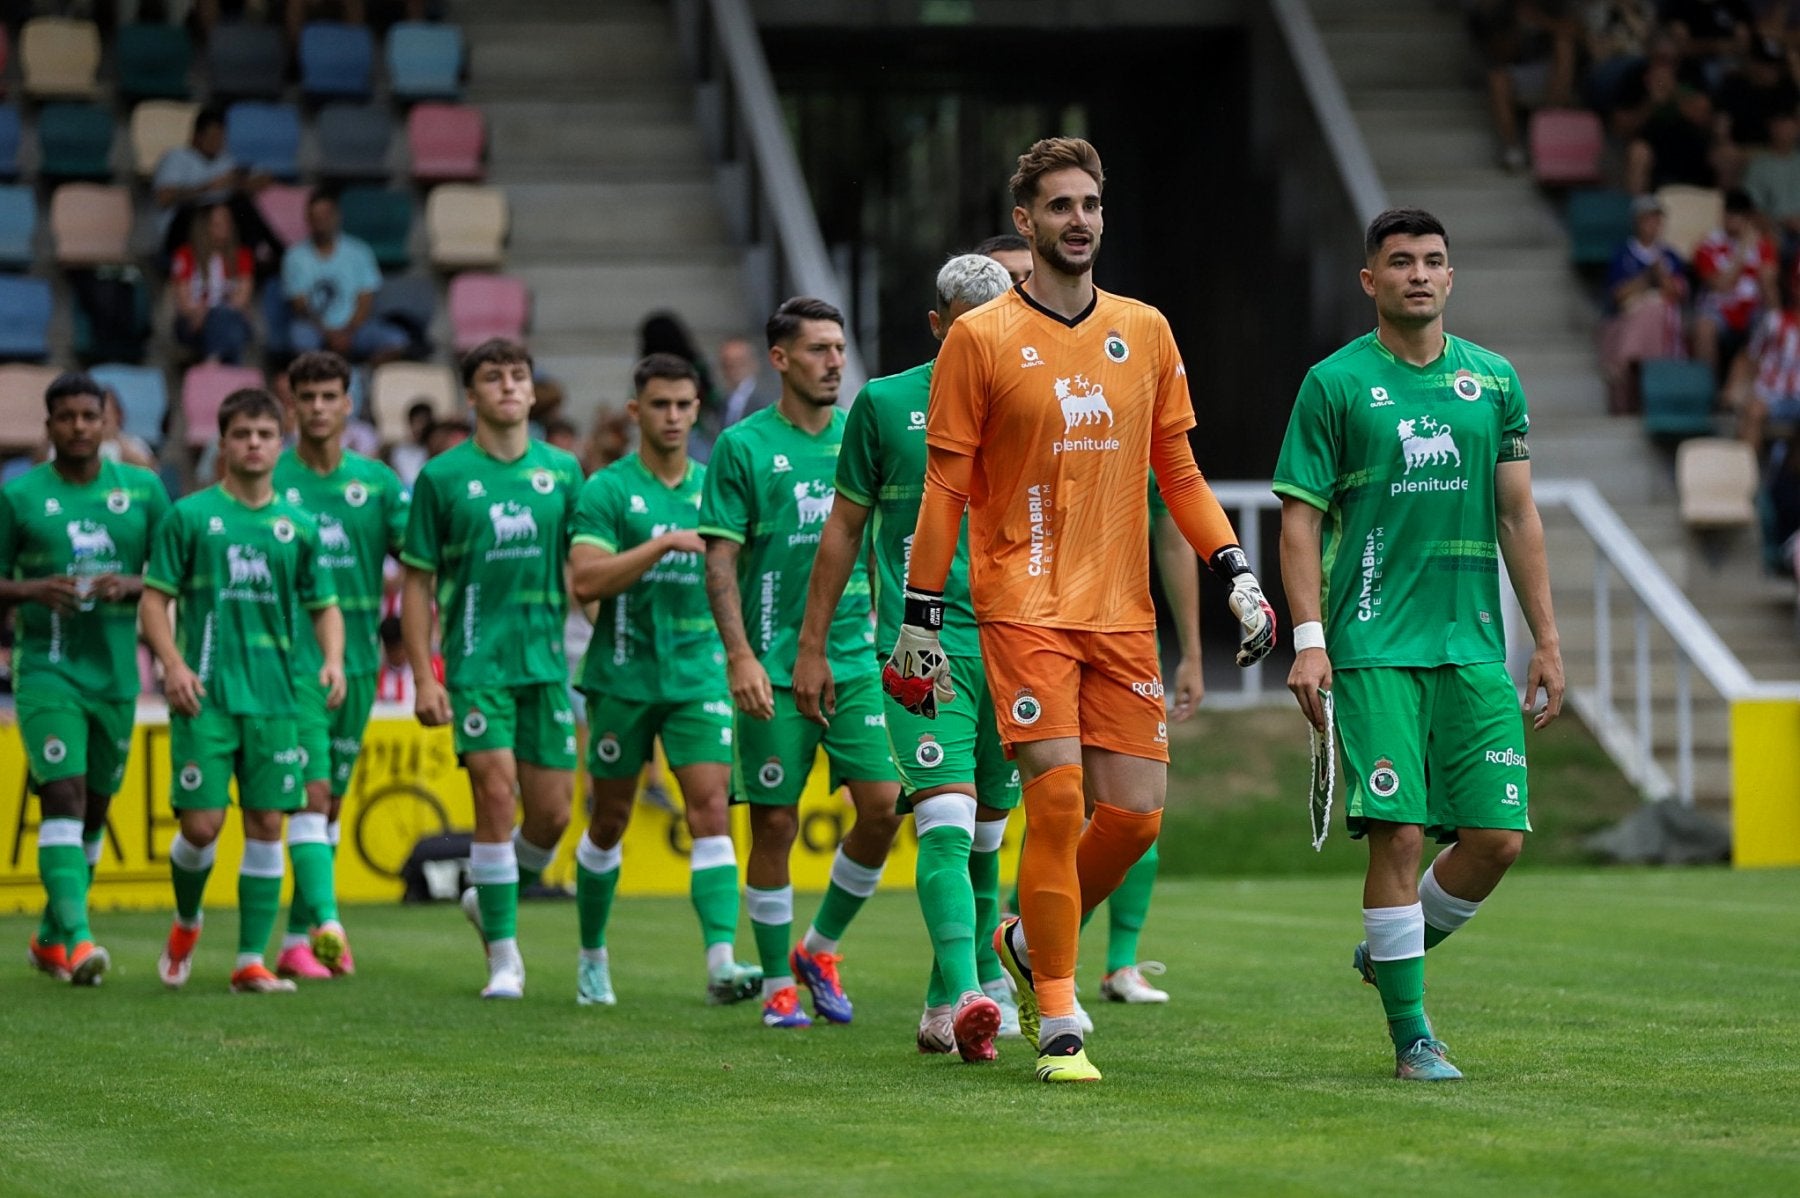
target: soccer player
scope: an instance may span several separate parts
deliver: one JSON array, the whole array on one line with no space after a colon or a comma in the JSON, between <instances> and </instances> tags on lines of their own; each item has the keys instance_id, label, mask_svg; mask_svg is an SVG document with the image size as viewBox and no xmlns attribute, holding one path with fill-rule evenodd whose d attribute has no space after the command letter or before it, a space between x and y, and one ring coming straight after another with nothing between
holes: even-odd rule
<instances>
[{"instance_id":1,"label":"soccer player","mask_svg":"<svg viewBox=\"0 0 1800 1198\"><path fill-rule=\"evenodd\" d=\"M1022 236L1016 233L1001 233L988 238L977 245L973 252L992 258L1005 267L1013 284L1022 284L1029 278L1032 270L1031 244Z\"/></svg>"},{"instance_id":2,"label":"soccer player","mask_svg":"<svg viewBox=\"0 0 1800 1198\"><path fill-rule=\"evenodd\" d=\"M917 1041L921 1053L958 1052L966 1062L995 1059L994 1043L1012 996L990 942L998 920L998 850L1018 794L1017 769L1005 758L985 684L968 586L966 546L959 544L946 585L946 641L952 654L958 688L980 700L944 709L932 723L883 696L888 738L919 839L915 886L935 956ZM792 681L798 709L827 728L839 717L827 643L832 621L869 529L879 635L884 642L896 636L901 619L905 568L925 478L925 426L933 362L872 381L858 395L848 415L836 475L836 496L814 564ZM938 271L935 306L927 315L934 337L941 340L957 318L1006 292L1012 284L1003 265L979 253L953 257ZM977 963L983 936L991 945L985 962ZM982 963L991 971L986 981L979 976Z\"/></svg>"},{"instance_id":3,"label":"soccer player","mask_svg":"<svg viewBox=\"0 0 1800 1198\"><path fill-rule=\"evenodd\" d=\"M1370 845L1362 913L1366 935L1353 964L1380 993L1396 1055L1396 1077L1430 1081L1460 1078L1423 1012L1424 954L1471 919L1520 853L1529 824L1524 726L1518 694L1506 668L1498 579L1502 557L1536 643L1526 677L1525 710L1543 688L1548 700L1533 722L1541 730L1559 714L1565 684L1539 517L1532 497L1525 394L1507 359L1443 331L1443 316L1453 281L1445 230L1428 212L1398 208L1378 215L1367 229L1361 287L1375 302L1378 327L1311 368L1300 387L1276 468L1274 490L1282 497L1281 560L1297 652L1288 685L1315 728L1326 728L1329 693L1351 789L1345 808L1350 834ZM1420 880L1419 867L1426 834L1446 844Z\"/></svg>"},{"instance_id":4,"label":"soccer player","mask_svg":"<svg viewBox=\"0 0 1800 1198\"><path fill-rule=\"evenodd\" d=\"M588 832L577 848L577 899L581 944L576 993L580 1004L615 1003L604 936L621 870L621 841L630 820L640 772L652 761L657 737L680 785L690 837L690 897L700 923L706 961L708 1002L739 1002L759 993L762 971L735 960L740 885L729 820L728 790L732 755L732 710L722 647L706 598L702 539L696 529L706 467L688 456L689 440L700 412L699 375L691 363L670 353L655 353L637 363L628 414L639 424L639 449L586 480L576 508L570 560L571 589L580 603L601 602L593 637L582 664L579 687L587 700L591 810Z\"/></svg>"},{"instance_id":5,"label":"soccer player","mask_svg":"<svg viewBox=\"0 0 1800 1198\"><path fill-rule=\"evenodd\" d=\"M583 475L574 456L528 437L533 396L532 360L522 345L494 338L465 354L460 371L475 418L475 436L425 463L417 479L403 549L402 631L415 679L417 718L428 728L453 723L454 747L469 775L477 819L470 856L471 887L461 905L484 939L489 972L483 998L521 999L525 973L516 938L518 897L547 868L568 822L577 749L563 641L567 599L564 574L570 528ZM433 584L443 639L444 683L437 682L432 667ZM515 834L516 806L524 816Z\"/></svg>"},{"instance_id":6,"label":"soccer player","mask_svg":"<svg viewBox=\"0 0 1800 1198\"><path fill-rule=\"evenodd\" d=\"M342 799L348 789L373 704L380 654L378 634L385 554L400 551L411 496L388 466L345 449L342 438L351 413L350 367L342 357L326 350L299 355L286 371L298 444L277 459L273 483L284 498L316 519L320 543L319 567L331 576L345 628L345 700L333 710L326 706L324 693L311 679L319 664L319 650L307 626L301 625L297 642L300 741L307 806L288 821L289 854L296 879L315 871L332 881ZM320 961L311 947L311 931L319 922L297 886L277 966L280 977L323 979L355 971L347 944L335 962Z\"/></svg>"},{"instance_id":7,"label":"soccer player","mask_svg":"<svg viewBox=\"0 0 1800 1198\"><path fill-rule=\"evenodd\" d=\"M30 783L39 795L38 865L47 900L40 929L29 943L29 963L54 977L84 985L98 984L111 963L106 950L93 942L88 921L88 887L103 846L108 806L124 775L131 742L137 693L136 606L152 536L170 504L158 477L143 468L106 461L100 453L105 421L102 387L87 375L63 373L45 390L46 432L55 458L24 473L0 490L0 603L18 605L13 663L18 723L26 750Z\"/></svg>"},{"instance_id":8,"label":"soccer player","mask_svg":"<svg viewBox=\"0 0 1800 1198\"><path fill-rule=\"evenodd\" d=\"M934 370L927 426L927 481L916 530L900 631L883 683L904 706L928 716L957 698L941 637L944 588L967 510L972 594L999 733L1022 767L1027 828L1018 888L1023 919L1002 922L995 946L1018 987L1022 1029L1040 1042L1036 1076L1047 1082L1099 1080L1087 1058L1073 1002L1080 915L1105 899L1158 835L1166 783L1167 731L1148 582L1146 480L1152 467L1183 536L1232 587L1231 604L1243 627L1239 664L1261 659L1273 644L1275 620L1227 519L1196 467L1186 433L1195 423L1181 362L1166 320L1148 305L1097 291L1090 277L1103 230L1100 156L1080 138L1039 141L1022 157L1012 181L1015 227L1032 243L1033 273L1022 286L951 325ZM1093 818L1083 831L1085 784L1095 799Z\"/></svg>"},{"instance_id":9,"label":"soccer player","mask_svg":"<svg viewBox=\"0 0 1800 1198\"><path fill-rule=\"evenodd\" d=\"M317 684L330 710L344 701L343 627L330 572L323 567L317 523L276 491L271 478L281 449L282 413L276 397L258 387L229 394L219 409L221 482L177 501L157 530L140 607L144 638L164 668L164 690L170 707L171 803L181 824L168 852L177 911L158 969L163 984L177 989L187 982L202 922L201 904L236 775L245 842L238 883L240 937L231 990L248 994L293 991L295 984L268 971L262 958L278 914L284 866L281 840L284 815L302 810L305 800L297 719L300 709L299 608L307 610L318 649ZM337 961L346 949L327 867L296 871L295 884L316 920L311 947L320 961ZM179 640L170 609L179 609Z\"/></svg>"},{"instance_id":10,"label":"soccer player","mask_svg":"<svg viewBox=\"0 0 1800 1198\"><path fill-rule=\"evenodd\" d=\"M851 583L831 622L828 652L837 681L837 715L824 730L797 711L791 679L809 575L832 504L846 414L836 408L846 346L841 313L823 300L797 296L782 303L765 326L770 361L782 380L779 400L720 433L705 479L698 530L706 540L706 588L726 654L729 689L737 709L734 727L734 795L750 803L751 850L746 872L747 903L763 969L763 1022L768 1027L805 1028L812 1023L798 1005L796 978L811 991L815 1014L833 1023L849 1023L854 1011L839 979L839 940L878 882L898 824L896 772L887 744L869 619L870 601L866 577ZM828 889L802 942L789 951L793 903L788 861L798 830L798 801L821 743L830 762L833 786L847 785L857 815L833 860Z\"/></svg>"}]
</instances>

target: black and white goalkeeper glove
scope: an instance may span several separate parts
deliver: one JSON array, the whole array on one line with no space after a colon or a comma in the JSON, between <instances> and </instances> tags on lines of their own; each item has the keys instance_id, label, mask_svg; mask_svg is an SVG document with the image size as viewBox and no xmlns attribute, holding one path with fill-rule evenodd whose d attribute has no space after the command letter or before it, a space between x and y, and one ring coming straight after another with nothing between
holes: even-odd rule
<instances>
[{"instance_id":1,"label":"black and white goalkeeper glove","mask_svg":"<svg viewBox=\"0 0 1800 1198\"><path fill-rule=\"evenodd\" d=\"M1216 574L1230 583L1231 589L1228 599L1230 609L1239 622L1241 631L1240 646L1235 658L1238 667L1247 667L1265 658L1275 646L1277 626L1274 609L1266 598L1240 547L1229 546L1216 552L1208 565Z\"/></svg>"},{"instance_id":2,"label":"black and white goalkeeper glove","mask_svg":"<svg viewBox=\"0 0 1800 1198\"><path fill-rule=\"evenodd\" d=\"M882 672L883 690L908 711L934 719L940 703L948 704L955 699L948 659L941 647L939 634L943 624L944 604L941 595L908 587L905 591L903 620L895 646Z\"/></svg>"}]
</instances>

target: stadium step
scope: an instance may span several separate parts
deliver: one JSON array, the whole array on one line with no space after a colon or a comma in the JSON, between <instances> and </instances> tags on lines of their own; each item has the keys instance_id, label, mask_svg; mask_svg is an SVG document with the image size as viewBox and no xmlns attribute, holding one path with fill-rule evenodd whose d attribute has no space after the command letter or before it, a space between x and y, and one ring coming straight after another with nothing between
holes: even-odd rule
<instances>
[{"instance_id":1,"label":"stadium step","mask_svg":"<svg viewBox=\"0 0 1800 1198\"><path fill-rule=\"evenodd\" d=\"M734 250L717 249L662 260L620 261L614 259L577 265L538 264L519 269L531 279L534 290L534 329L541 335L553 335L595 326L634 329L646 313L661 308L675 308L689 325L729 329L743 323L744 292Z\"/></svg>"},{"instance_id":2,"label":"stadium step","mask_svg":"<svg viewBox=\"0 0 1800 1198\"><path fill-rule=\"evenodd\" d=\"M571 119L569 104L537 100L499 99L481 102L489 127L490 171L522 183L532 181L634 182L641 181L674 182L709 180L701 137L693 119L691 91L677 87L635 88L629 96L584 100L575 119Z\"/></svg>"},{"instance_id":3,"label":"stadium step","mask_svg":"<svg viewBox=\"0 0 1800 1198\"><path fill-rule=\"evenodd\" d=\"M548 263L602 255L612 261L649 255L665 257L682 252L699 240L716 243L726 232L715 186L709 178L690 182L564 183L518 183L507 188L513 223L508 257L515 265L540 261ZM575 213L586 214L580 219L569 219Z\"/></svg>"}]
</instances>

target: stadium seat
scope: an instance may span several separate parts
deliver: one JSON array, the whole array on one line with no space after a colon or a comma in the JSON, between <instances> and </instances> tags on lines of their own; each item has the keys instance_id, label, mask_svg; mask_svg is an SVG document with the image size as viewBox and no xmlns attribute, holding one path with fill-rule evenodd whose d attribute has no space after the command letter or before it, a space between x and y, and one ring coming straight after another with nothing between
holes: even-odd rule
<instances>
[{"instance_id":1,"label":"stadium seat","mask_svg":"<svg viewBox=\"0 0 1800 1198\"><path fill-rule=\"evenodd\" d=\"M485 123L481 111L471 106L440 103L421 103L413 108L408 118L408 138L411 160L411 175L417 181L479 181L484 177Z\"/></svg>"},{"instance_id":2,"label":"stadium seat","mask_svg":"<svg viewBox=\"0 0 1800 1198\"><path fill-rule=\"evenodd\" d=\"M462 32L454 25L419 22L400 22L392 26L387 34L386 55L390 92L397 100L457 99L461 93L461 75L464 51Z\"/></svg>"},{"instance_id":3,"label":"stadium seat","mask_svg":"<svg viewBox=\"0 0 1800 1198\"><path fill-rule=\"evenodd\" d=\"M19 173L18 157L22 136L20 113L15 105L0 106L0 178L16 178Z\"/></svg>"},{"instance_id":4,"label":"stadium seat","mask_svg":"<svg viewBox=\"0 0 1800 1198\"><path fill-rule=\"evenodd\" d=\"M183 378L181 396L185 427L185 441L188 446L197 448L215 441L218 435L217 420L218 409L227 396L240 388L265 386L265 378L256 368L229 366L213 363L201 363L190 368Z\"/></svg>"},{"instance_id":5,"label":"stadium seat","mask_svg":"<svg viewBox=\"0 0 1800 1198\"><path fill-rule=\"evenodd\" d=\"M310 98L366 99L371 95L374 52L373 37L367 27L331 22L311 22L302 28L299 46L301 89Z\"/></svg>"},{"instance_id":6,"label":"stadium seat","mask_svg":"<svg viewBox=\"0 0 1800 1198\"><path fill-rule=\"evenodd\" d=\"M111 155L114 126L110 113L98 106L89 104L53 103L44 106L38 115L39 173L49 177L106 180L112 176Z\"/></svg>"},{"instance_id":7,"label":"stadium seat","mask_svg":"<svg viewBox=\"0 0 1800 1198\"><path fill-rule=\"evenodd\" d=\"M133 219L131 197L127 188L89 183L68 183L57 188L50 199L49 221L57 263L65 267L122 263L130 260L129 243Z\"/></svg>"},{"instance_id":8,"label":"stadium seat","mask_svg":"<svg viewBox=\"0 0 1800 1198\"><path fill-rule=\"evenodd\" d=\"M1696 245L1723 222L1723 194L1719 189L1676 184L1669 184L1655 192L1665 211L1664 239L1686 260L1691 260Z\"/></svg>"},{"instance_id":9,"label":"stadium seat","mask_svg":"<svg viewBox=\"0 0 1800 1198\"><path fill-rule=\"evenodd\" d=\"M1631 197L1622 190L1598 188L1573 190L1568 195L1565 215L1569 231L1571 263L1578 267L1606 266L1631 231Z\"/></svg>"},{"instance_id":10,"label":"stadium seat","mask_svg":"<svg viewBox=\"0 0 1800 1198\"><path fill-rule=\"evenodd\" d=\"M213 27L206 57L213 98L277 98L283 93L286 55L281 31L273 26L251 23L223 23Z\"/></svg>"},{"instance_id":11,"label":"stadium seat","mask_svg":"<svg viewBox=\"0 0 1800 1198\"><path fill-rule=\"evenodd\" d=\"M56 367L12 364L0 366L0 452L34 451L44 442L44 392L61 371Z\"/></svg>"},{"instance_id":12,"label":"stadium seat","mask_svg":"<svg viewBox=\"0 0 1800 1198\"><path fill-rule=\"evenodd\" d=\"M291 352L291 327L293 316L291 305L279 280L275 279L263 287L257 304L262 317L262 340L266 355L282 356Z\"/></svg>"},{"instance_id":13,"label":"stadium seat","mask_svg":"<svg viewBox=\"0 0 1800 1198\"><path fill-rule=\"evenodd\" d=\"M1742 440L1699 436L1681 443L1676 456L1676 478L1682 522L1694 529L1714 529L1753 526L1757 521L1758 467L1754 450Z\"/></svg>"},{"instance_id":14,"label":"stadium seat","mask_svg":"<svg viewBox=\"0 0 1800 1198\"><path fill-rule=\"evenodd\" d=\"M510 276L479 272L465 272L453 277L449 289L448 305L455 351L461 353L490 338L499 337L522 341L529 314L529 292L523 281Z\"/></svg>"},{"instance_id":15,"label":"stadium seat","mask_svg":"<svg viewBox=\"0 0 1800 1198\"><path fill-rule=\"evenodd\" d=\"M253 170L265 172L277 178L290 180L298 177L301 125L299 112L293 105L258 101L241 101L228 108L226 115L227 149L234 159Z\"/></svg>"},{"instance_id":16,"label":"stadium seat","mask_svg":"<svg viewBox=\"0 0 1800 1198\"><path fill-rule=\"evenodd\" d=\"M154 447L160 446L164 436L163 424L168 404L168 393L165 375L160 368L119 363L109 363L93 367L89 373L99 383L112 389L118 397L123 415L123 428L126 433L139 437Z\"/></svg>"},{"instance_id":17,"label":"stadium seat","mask_svg":"<svg viewBox=\"0 0 1800 1198\"><path fill-rule=\"evenodd\" d=\"M1540 109L1532 114L1528 132L1529 147L1534 176L1542 184L1553 186L1596 183L1601 178L1600 159L1604 143L1604 129L1598 115L1586 109Z\"/></svg>"},{"instance_id":18,"label":"stadium seat","mask_svg":"<svg viewBox=\"0 0 1800 1198\"><path fill-rule=\"evenodd\" d=\"M194 120L200 106L196 103L176 100L154 99L139 103L132 111L129 126L129 137L135 171L142 177L151 177L167 151L187 144L191 139Z\"/></svg>"},{"instance_id":19,"label":"stadium seat","mask_svg":"<svg viewBox=\"0 0 1800 1198\"><path fill-rule=\"evenodd\" d=\"M70 308L71 349L83 361L112 360L142 362L152 328L149 286L140 268L127 264L71 269L67 275L74 302Z\"/></svg>"},{"instance_id":20,"label":"stadium seat","mask_svg":"<svg viewBox=\"0 0 1800 1198\"><path fill-rule=\"evenodd\" d=\"M374 187L350 187L343 192L340 201L343 230L368 242L379 265L385 269L406 267L411 262L410 241L413 214L411 197L407 194Z\"/></svg>"},{"instance_id":21,"label":"stadium seat","mask_svg":"<svg viewBox=\"0 0 1800 1198\"><path fill-rule=\"evenodd\" d=\"M118 29L114 43L114 56L120 95L128 99L185 99L190 95L189 74L192 58L192 47L186 32L178 26L158 23L128 24Z\"/></svg>"},{"instance_id":22,"label":"stadium seat","mask_svg":"<svg viewBox=\"0 0 1800 1198\"><path fill-rule=\"evenodd\" d=\"M437 287L434 279L424 275L397 275L384 281L373 302L372 318L383 319L406 329L413 339L413 356L422 356L430 351L430 333L438 305Z\"/></svg>"},{"instance_id":23,"label":"stadium seat","mask_svg":"<svg viewBox=\"0 0 1800 1198\"><path fill-rule=\"evenodd\" d=\"M465 184L444 184L434 189L428 197L425 216L431 261L435 266L451 270L475 267L497 267L502 263L504 242L508 226L508 210L504 193L497 188Z\"/></svg>"},{"instance_id":24,"label":"stadium seat","mask_svg":"<svg viewBox=\"0 0 1800 1198\"><path fill-rule=\"evenodd\" d=\"M388 156L393 133L393 122L385 105L334 103L325 105L318 115L315 124L319 153L319 174L334 178L386 178L389 174Z\"/></svg>"},{"instance_id":25,"label":"stadium seat","mask_svg":"<svg viewBox=\"0 0 1800 1198\"><path fill-rule=\"evenodd\" d=\"M1675 438L1712 435L1714 431L1713 415L1714 383L1712 368L1701 362L1681 359L1650 359L1642 362L1640 379L1644 430L1653 436Z\"/></svg>"},{"instance_id":26,"label":"stadium seat","mask_svg":"<svg viewBox=\"0 0 1800 1198\"><path fill-rule=\"evenodd\" d=\"M390 362L375 368L372 381L372 418L383 444L399 444L410 436L405 413L414 404L421 401L429 402L440 417L450 417L460 411L463 402L462 391L454 372L447 366L426 363Z\"/></svg>"},{"instance_id":27,"label":"stadium seat","mask_svg":"<svg viewBox=\"0 0 1800 1198\"><path fill-rule=\"evenodd\" d=\"M0 267L28 268L34 260L34 239L37 226L37 208L34 188L22 185L0 186Z\"/></svg>"},{"instance_id":28,"label":"stadium seat","mask_svg":"<svg viewBox=\"0 0 1800 1198\"><path fill-rule=\"evenodd\" d=\"M44 279L22 276L0 275L0 360L42 360L49 355L48 335L52 314L52 292L50 283Z\"/></svg>"},{"instance_id":29,"label":"stadium seat","mask_svg":"<svg viewBox=\"0 0 1800 1198\"><path fill-rule=\"evenodd\" d=\"M254 204L272 232L286 245L291 245L307 237L306 206L310 191L307 187L283 184L272 184L255 193Z\"/></svg>"},{"instance_id":30,"label":"stadium seat","mask_svg":"<svg viewBox=\"0 0 1800 1198\"><path fill-rule=\"evenodd\" d=\"M95 94L97 74L101 57L101 44L98 28L92 21L55 17L38 17L25 22L20 39L20 56L24 90L31 97L87 98Z\"/></svg>"}]
</instances>

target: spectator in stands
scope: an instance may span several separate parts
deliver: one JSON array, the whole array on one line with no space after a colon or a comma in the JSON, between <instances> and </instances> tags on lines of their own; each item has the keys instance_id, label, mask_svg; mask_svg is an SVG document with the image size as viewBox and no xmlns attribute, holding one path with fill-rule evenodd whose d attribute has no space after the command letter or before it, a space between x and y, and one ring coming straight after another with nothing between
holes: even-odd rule
<instances>
[{"instance_id":1,"label":"spectator in stands","mask_svg":"<svg viewBox=\"0 0 1800 1198\"><path fill-rule=\"evenodd\" d=\"M1753 42L1750 52L1739 68L1726 75L1717 92L1719 112L1729 120L1730 140L1739 147L1762 147L1770 142L1770 121L1779 113L1792 112L1800 102L1800 87L1796 87L1785 47L1778 40L1759 36Z\"/></svg>"},{"instance_id":2,"label":"spectator in stands","mask_svg":"<svg viewBox=\"0 0 1800 1198\"><path fill-rule=\"evenodd\" d=\"M1800 304L1795 303L1800 292L1791 273L1783 284L1783 303L1780 309L1766 313L1758 323L1746 349L1735 360L1725 391L1726 403L1739 414L1739 436L1760 454L1769 421L1792 424L1800 420Z\"/></svg>"},{"instance_id":3,"label":"spectator in stands","mask_svg":"<svg viewBox=\"0 0 1800 1198\"><path fill-rule=\"evenodd\" d=\"M1633 368L1644 359L1681 356L1684 349L1681 313L1688 289L1681 258L1663 239L1664 211L1655 195L1643 195L1632 202L1633 232L1615 254L1606 278L1612 311L1601 332L1601 356L1608 389L1609 410L1617 414L1636 409Z\"/></svg>"},{"instance_id":4,"label":"spectator in stands","mask_svg":"<svg viewBox=\"0 0 1800 1198\"><path fill-rule=\"evenodd\" d=\"M1024 283L1033 271L1030 244L1024 237L1016 233L1004 233L987 238L976 246L971 252L992 258L1005 267L1015 285Z\"/></svg>"},{"instance_id":5,"label":"spectator in stands","mask_svg":"<svg viewBox=\"0 0 1800 1198\"><path fill-rule=\"evenodd\" d=\"M1750 161L1743 184L1765 219L1771 222L1783 243L1783 249L1791 254L1795 241L1800 239L1800 115L1793 109L1773 114L1769 124L1770 149Z\"/></svg>"},{"instance_id":6,"label":"spectator in stands","mask_svg":"<svg viewBox=\"0 0 1800 1198\"><path fill-rule=\"evenodd\" d=\"M392 447L388 459L390 466L408 487L412 486L420 470L431 455L427 447L427 438L434 422L434 408L430 401L421 399L413 403L407 410L408 440Z\"/></svg>"},{"instance_id":7,"label":"spectator in stands","mask_svg":"<svg viewBox=\"0 0 1800 1198\"><path fill-rule=\"evenodd\" d=\"M103 408L102 438L99 453L103 459L155 470L157 466L156 458L149 445L140 438L124 430L124 414L116 391L107 386L102 396Z\"/></svg>"},{"instance_id":8,"label":"spectator in stands","mask_svg":"<svg viewBox=\"0 0 1800 1198\"><path fill-rule=\"evenodd\" d=\"M267 175L251 172L236 162L226 149L224 114L218 107L206 107L197 114L189 144L168 149L156 167L150 187L157 210L159 239L165 259L171 257L188 231L195 211L221 203L229 206L240 243L252 248L253 255L266 261L272 269L282 248L256 209L251 196L271 181Z\"/></svg>"},{"instance_id":9,"label":"spectator in stands","mask_svg":"<svg viewBox=\"0 0 1800 1198\"><path fill-rule=\"evenodd\" d=\"M429 457L436 457L468 439L470 435L469 425L463 420L438 419L433 422L426 436L426 448Z\"/></svg>"},{"instance_id":10,"label":"spectator in stands","mask_svg":"<svg viewBox=\"0 0 1800 1198\"><path fill-rule=\"evenodd\" d=\"M746 337L730 337L720 343L716 356L721 387L724 393L718 424L719 429L729 427L753 412L768 406L772 401L768 394L760 388L761 360L751 342Z\"/></svg>"},{"instance_id":11,"label":"spectator in stands","mask_svg":"<svg viewBox=\"0 0 1800 1198\"><path fill-rule=\"evenodd\" d=\"M596 413L594 422L580 456L584 472L590 475L621 459L631 450L631 435L637 425L626 412L603 408Z\"/></svg>"},{"instance_id":12,"label":"spectator in stands","mask_svg":"<svg viewBox=\"0 0 1800 1198\"><path fill-rule=\"evenodd\" d=\"M1637 195L1674 183L1710 188L1718 183L1720 151L1725 139L1716 124L1711 97L1697 85L1681 81L1672 62L1654 57L1645 69L1645 98L1636 135L1628 144L1626 159L1626 188Z\"/></svg>"},{"instance_id":13,"label":"spectator in stands","mask_svg":"<svg viewBox=\"0 0 1800 1198\"><path fill-rule=\"evenodd\" d=\"M1509 170L1523 170L1528 161L1518 122L1519 106L1528 100L1565 108L1572 97L1581 28L1573 16L1569 0L1469 0L1470 24L1485 61L1490 113L1501 147L1501 163Z\"/></svg>"},{"instance_id":14,"label":"spectator in stands","mask_svg":"<svg viewBox=\"0 0 1800 1198\"><path fill-rule=\"evenodd\" d=\"M1737 188L1725 193L1723 226L1710 232L1695 248L1693 263L1700 290L1694 310L1693 338L1695 357L1717 370L1721 362L1729 363L1748 335L1758 315L1779 305L1777 252L1774 243L1757 224L1755 205L1747 192Z\"/></svg>"},{"instance_id":15,"label":"spectator in stands","mask_svg":"<svg viewBox=\"0 0 1800 1198\"><path fill-rule=\"evenodd\" d=\"M1717 86L1732 63L1750 49L1756 20L1755 14L1746 0L1666 0L1661 11L1665 23L1683 60L1698 64L1704 72L1708 86Z\"/></svg>"},{"instance_id":16,"label":"spectator in stands","mask_svg":"<svg viewBox=\"0 0 1800 1198\"><path fill-rule=\"evenodd\" d=\"M1766 527L1768 564L1800 582L1800 433L1794 433L1775 443L1771 448L1765 484L1767 510L1771 518Z\"/></svg>"},{"instance_id":17,"label":"spectator in stands","mask_svg":"<svg viewBox=\"0 0 1800 1198\"><path fill-rule=\"evenodd\" d=\"M200 209L191 222L191 239L176 250L171 265L171 293L176 312L174 327L176 339L208 361L239 365L253 337L250 319L255 268L249 251L241 246L227 205L218 203Z\"/></svg>"},{"instance_id":18,"label":"spectator in stands","mask_svg":"<svg viewBox=\"0 0 1800 1198\"><path fill-rule=\"evenodd\" d=\"M546 424L544 440L549 444L572 454L579 454L579 435L576 426L569 420L560 416L552 417Z\"/></svg>"},{"instance_id":19,"label":"spectator in stands","mask_svg":"<svg viewBox=\"0 0 1800 1198\"><path fill-rule=\"evenodd\" d=\"M381 284L381 274L368 244L341 231L339 206L334 194L320 190L309 196L306 213L309 237L288 248L282 264L282 285L294 312L288 338L295 354L326 348L353 360L377 364L403 356L411 342L405 329L372 316L375 295Z\"/></svg>"},{"instance_id":20,"label":"spectator in stands","mask_svg":"<svg viewBox=\"0 0 1800 1198\"><path fill-rule=\"evenodd\" d=\"M1641 74L1657 28L1656 0L1589 0L1583 11L1587 30L1586 50L1590 65L1583 85L1588 104L1603 113L1609 113L1618 107L1630 80Z\"/></svg>"},{"instance_id":21,"label":"spectator in stands","mask_svg":"<svg viewBox=\"0 0 1800 1198\"><path fill-rule=\"evenodd\" d=\"M670 353L690 363L699 375L699 387L703 408L718 409L719 396L712 380L709 367L683 321L672 311L663 310L651 313L642 320L639 329L639 361L655 353Z\"/></svg>"}]
</instances>

